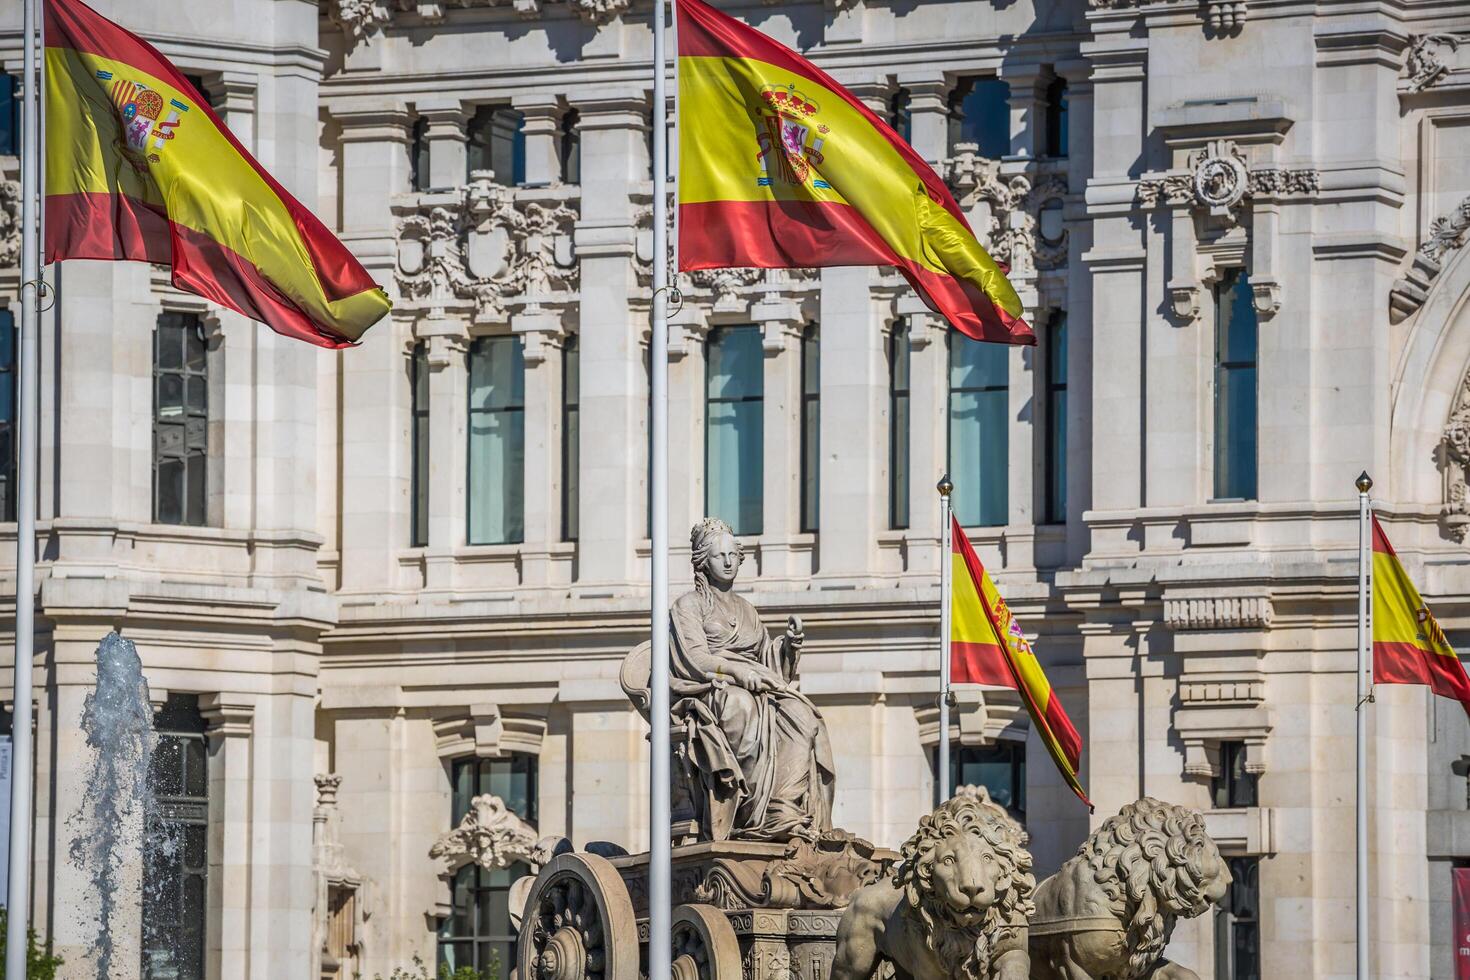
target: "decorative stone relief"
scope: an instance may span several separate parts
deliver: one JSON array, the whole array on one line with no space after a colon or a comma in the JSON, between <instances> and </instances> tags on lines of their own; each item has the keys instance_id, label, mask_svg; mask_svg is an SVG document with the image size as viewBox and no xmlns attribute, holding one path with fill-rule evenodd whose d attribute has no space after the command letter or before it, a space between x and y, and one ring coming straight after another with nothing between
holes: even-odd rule
<instances>
[{"instance_id":1,"label":"decorative stone relief","mask_svg":"<svg viewBox=\"0 0 1470 980\"><path fill-rule=\"evenodd\" d=\"M372 910L367 901L364 877L345 861L345 849L340 837L337 795L343 778L333 772L313 776L317 792L317 802L313 812L313 828L315 893L313 923L313 948L316 956L326 957L334 927L346 934L339 937L344 948L355 953L360 947L359 926L371 917ZM340 916L345 909L349 917L347 921L332 922L334 908ZM342 901L343 892L351 894L351 901Z\"/></svg>"},{"instance_id":2,"label":"decorative stone relief","mask_svg":"<svg viewBox=\"0 0 1470 980\"><path fill-rule=\"evenodd\" d=\"M1233 141L1217 140L1191 155L1188 161L1189 173L1167 173L1144 177L1138 184L1138 198L1144 208L1154 208L1163 205L1173 207L1193 205L1209 209L1212 214L1235 220L1235 212L1248 197L1314 196L1320 189L1320 174L1314 170L1294 170L1276 167L1249 169L1245 155Z\"/></svg>"},{"instance_id":3,"label":"decorative stone relief","mask_svg":"<svg viewBox=\"0 0 1470 980\"><path fill-rule=\"evenodd\" d=\"M1430 225L1428 237L1418 248L1406 275L1394 283L1390 293L1390 316L1395 323L1415 313L1427 299L1430 286L1442 269L1445 256L1463 248L1470 233L1470 197L1466 197L1449 213L1434 220Z\"/></svg>"},{"instance_id":4,"label":"decorative stone relief","mask_svg":"<svg viewBox=\"0 0 1470 980\"><path fill-rule=\"evenodd\" d=\"M19 263L21 243L21 188L18 182L10 180L0 180L0 267L13 267Z\"/></svg>"},{"instance_id":5,"label":"decorative stone relief","mask_svg":"<svg viewBox=\"0 0 1470 980\"><path fill-rule=\"evenodd\" d=\"M1435 84L1451 70L1448 61L1460 48L1463 39L1455 35L1443 33L1432 33L1414 37L1407 53L1403 72L1406 77L1408 92L1417 93Z\"/></svg>"},{"instance_id":6,"label":"decorative stone relief","mask_svg":"<svg viewBox=\"0 0 1470 980\"><path fill-rule=\"evenodd\" d=\"M1263 628L1270 626L1272 612L1271 599L1266 596L1213 596L1172 598L1166 596L1164 600L1164 619L1169 628L1175 631Z\"/></svg>"},{"instance_id":7,"label":"decorative stone relief","mask_svg":"<svg viewBox=\"0 0 1470 980\"><path fill-rule=\"evenodd\" d=\"M352 45L367 40L379 32L392 16L384 0L327 0L325 5L330 20L342 29Z\"/></svg>"},{"instance_id":8,"label":"decorative stone relief","mask_svg":"<svg viewBox=\"0 0 1470 980\"><path fill-rule=\"evenodd\" d=\"M974 229L981 242L995 258L1008 264L1014 276L1025 278L1040 270L1053 269L1065 265L1067 253L1067 231L1063 225L1049 236L1041 221L1042 211L1063 201L1067 192L1066 176L1058 173L1043 173L1033 178L1023 174L1002 175L1000 161L982 157L975 143L957 143L955 155L941 162L940 171L962 208L973 216L979 211L979 218Z\"/></svg>"},{"instance_id":9,"label":"decorative stone relief","mask_svg":"<svg viewBox=\"0 0 1470 980\"><path fill-rule=\"evenodd\" d=\"M451 876L460 868L468 864L474 864L486 870L499 870L521 861L540 866L551 858L540 846L534 831L525 821L510 811L502 799L489 793L472 798L470 809L458 826L438 839L429 849L429 858L442 862L441 877Z\"/></svg>"},{"instance_id":10,"label":"decorative stone relief","mask_svg":"<svg viewBox=\"0 0 1470 980\"><path fill-rule=\"evenodd\" d=\"M353 43L372 40L399 13L413 14L430 23L442 21L447 8L483 8L508 7L523 18L530 19L540 17L548 0L322 0L330 20L343 29ZM596 24L604 23L622 14L629 6L631 0L561 0L586 21Z\"/></svg>"},{"instance_id":11,"label":"decorative stone relief","mask_svg":"<svg viewBox=\"0 0 1470 980\"><path fill-rule=\"evenodd\" d=\"M1246 21L1247 7L1245 0L1203 0L1201 14L1212 36L1228 36L1238 33ZM1142 6L1151 3L1183 3L1189 0L1088 0L1090 8L1105 10L1114 10Z\"/></svg>"},{"instance_id":12,"label":"decorative stone relief","mask_svg":"<svg viewBox=\"0 0 1470 980\"><path fill-rule=\"evenodd\" d=\"M483 172L453 195L427 194L411 196L409 202L393 205L398 218L398 266L395 279L406 305L427 308L430 317L442 316L457 300L473 309L475 321L505 321L507 304L537 305L571 298L564 294L575 287L578 271L570 232L578 214L563 203L519 199L512 189L496 185Z\"/></svg>"},{"instance_id":13,"label":"decorative stone relief","mask_svg":"<svg viewBox=\"0 0 1470 980\"><path fill-rule=\"evenodd\" d=\"M1464 543L1470 523L1470 374L1462 382L1457 402L1442 432L1441 447L1445 478L1441 518L1447 532L1455 541Z\"/></svg>"}]
</instances>

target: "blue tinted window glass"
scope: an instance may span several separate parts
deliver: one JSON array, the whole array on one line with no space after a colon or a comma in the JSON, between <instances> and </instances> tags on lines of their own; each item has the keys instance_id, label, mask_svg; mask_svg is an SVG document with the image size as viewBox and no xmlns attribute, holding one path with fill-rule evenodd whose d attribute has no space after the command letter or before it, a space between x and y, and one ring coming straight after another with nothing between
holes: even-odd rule
<instances>
[{"instance_id":1,"label":"blue tinted window glass","mask_svg":"<svg viewBox=\"0 0 1470 980\"><path fill-rule=\"evenodd\" d=\"M1010 154L1010 129L1009 86L999 78L962 78L950 97L949 142L952 151L957 143L977 143L980 155L987 158L998 158Z\"/></svg>"},{"instance_id":2,"label":"blue tinted window glass","mask_svg":"<svg viewBox=\"0 0 1470 980\"><path fill-rule=\"evenodd\" d=\"M982 343L954 330L950 330L949 471L955 488L951 498L956 516L963 526L993 526L1006 524L1008 515L1008 383L1009 347Z\"/></svg>"},{"instance_id":3,"label":"blue tinted window glass","mask_svg":"<svg viewBox=\"0 0 1470 980\"><path fill-rule=\"evenodd\" d=\"M1258 321L1247 271L1241 268L1227 272L1216 288L1216 341L1214 431L1214 496L1218 499L1254 499L1257 494L1257 357Z\"/></svg>"},{"instance_id":4,"label":"blue tinted window glass","mask_svg":"<svg viewBox=\"0 0 1470 980\"><path fill-rule=\"evenodd\" d=\"M738 535L758 534L762 531L763 509L763 360L760 330L752 326L720 328L711 332L708 344L706 398L706 515L723 518Z\"/></svg>"}]
</instances>

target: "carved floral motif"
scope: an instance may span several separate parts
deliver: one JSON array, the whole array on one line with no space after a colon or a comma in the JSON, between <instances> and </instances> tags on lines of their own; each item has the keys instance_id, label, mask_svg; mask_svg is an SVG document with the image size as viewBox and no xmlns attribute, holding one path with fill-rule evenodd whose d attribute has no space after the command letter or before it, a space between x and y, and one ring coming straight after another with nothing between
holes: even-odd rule
<instances>
[{"instance_id":1,"label":"carved floral motif","mask_svg":"<svg viewBox=\"0 0 1470 980\"><path fill-rule=\"evenodd\" d=\"M999 161L981 157L976 143L957 143L955 155L941 162L940 172L954 193L960 206L973 214L978 207L984 213L974 229L981 242L996 259L1006 263L1014 276L1025 277L1040 269L1052 269L1065 265L1067 252L1067 232L1065 227L1056 228L1053 238L1042 225L1042 212L1059 206L1067 192L1066 178L1061 174L1045 173L1033 178L1023 174L1002 175Z\"/></svg>"},{"instance_id":2,"label":"carved floral motif","mask_svg":"<svg viewBox=\"0 0 1470 980\"><path fill-rule=\"evenodd\" d=\"M0 180L0 267L12 267L18 264L21 244L21 223L20 219L21 199L20 185L17 181Z\"/></svg>"},{"instance_id":3,"label":"carved floral motif","mask_svg":"<svg viewBox=\"0 0 1470 980\"><path fill-rule=\"evenodd\" d=\"M1464 246L1470 233L1470 197L1466 197L1451 212L1436 219L1430 224L1428 236L1418 248L1406 275L1394 283L1390 293L1390 318L1397 322L1416 312L1428 298L1428 292L1434 280L1442 270L1446 257Z\"/></svg>"},{"instance_id":4,"label":"carved floral motif","mask_svg":"<svg viewBox=\"0 0 1470 980\"><path fill-rule=\"evenodd\" d=\"M497 870L518 862L526 862L537 866L549 859L531 827L508 809L503 800L491 793L472 798L470 809L458 826L438 839L430 849L429 857L443 862L443 873L450 874L467 864L474 864L487 870Z\"/></svg>"},{"instance_id":5,"label":"carved floral motif","mask_svg":"<svg viewBox=\"0 0 1470 980\"><path fill-rule=\"evenodd\" d=\"M1444 496L1441 517L1449 534L1454 540L1463 543L1470 525L1470 374L1462 382L1457 404L1443 429L1441 440L1441 452L1445 475Z\"/></svg>"},{"instance_id":6,"label":"carved floral motif","mask_svg":"<svg viewBox=\"0 0 1470 980\"><path fill-rule=\"evenodd\" d=\"M1267 167L1249 169L1245 155L1237 145L1227 140L1217 140L1188 157L1188 173L1166 173L1147 176L1139 181L1137 193L1141 206L1151 209L1163 205L1173 207L1192 205L1209 208L1214 214L1228 217L1250 197L1314 196L1320 189L1320 175L1316 170Z\"/></svg>"},{"instance_id":7,"label":"carved floral motif","mask_svg":"<svg viewBox=\"0 0 1470 980\"><path fill-rule=\"evenodd\" d=\"M1417 93L1433 85L1449 72L1448 57L1458 50L1462 39L1452 34L1432 33L1415 37L1406 56L1404 72L1407 77L1407 87L1410 92Z\"/></svg>"},{"instance_id":8,"label":"carved floral motif","mask_svg":"<svg viewBox=\"0 0 1470 980\"><path fill-rule=\"evenodd\" d=\"M399 13L411 13L430 23L441 22L447 8L483 8L508 7L522 17L528 19L540 17L548 0L321 0L329 18L345 32L353 43L370 41ZM586 21L595 24L604 23L620 15L629 8L630 0L561 0Z\"/></svg>"}]
</instances>

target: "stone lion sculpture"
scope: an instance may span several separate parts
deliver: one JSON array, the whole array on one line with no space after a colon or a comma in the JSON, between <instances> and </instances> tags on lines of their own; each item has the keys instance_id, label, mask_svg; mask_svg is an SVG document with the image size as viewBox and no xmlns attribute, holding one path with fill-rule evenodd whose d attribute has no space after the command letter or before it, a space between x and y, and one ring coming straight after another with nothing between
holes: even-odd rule
<instances>
[{"instance_id":1,"label":"stone lion sculpture","mask_svg":"<svg viewBox=\"0 0 1470 980\"><path fill-rule=\"evenodd\" d=\"M1034 980L1139 980L1199 980L1194 972L1162 958L1178 916L1195 917L1220 901L1232 881L1227 866L1206 831L1202 816L1195 811L1146 797L1128 805L1106 821L1057 872L1036 887L1036 912L1030 923L1029 938Z\"/></svg>"},{"instance_id":2,"label":"stone lion sculpture","mask_svg":"<svg viewBox=\"0 0 1470 980\"><path fill-rule=\"evenodd\" d=\"M963 793L921 819L917 832L902 846L901 859L891 877L856 890L840 921L831 980L869 980L883 957L892 962L899 976L922 980L1024 980L1029 974L1026 920L1033 911L1032 857L1022 844L1021 827L983 794Z\"/></svg>"}]
</instances>

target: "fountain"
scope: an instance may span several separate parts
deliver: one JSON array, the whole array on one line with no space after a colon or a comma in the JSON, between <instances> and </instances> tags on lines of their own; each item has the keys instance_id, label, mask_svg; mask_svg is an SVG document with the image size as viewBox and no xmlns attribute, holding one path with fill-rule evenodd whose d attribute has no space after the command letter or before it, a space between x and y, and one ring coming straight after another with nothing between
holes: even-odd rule
<instances>
[{"instance_id":1,"label":"fountain","mask_svg":"<svg viewBox=\"0 0 1470 980\"><path fill-rule=\"evenodd\" d=\"M97 677L95 689L85 700L81 726L94 759L82 804L67 824L75 833L69 852L72 863L86 874L95 898L94 919L98 926L95 953L97 978L105 980L112 975L114 918L119 911L118 895L136 897L136 890L122 888L121 877L126 867L138 863L146 845L168 847L168 841L147 841L153 807L147 776L156 741L148 687L134 643L113 631L103 638L96 653Z\"/></svg>"}]
</instances>

